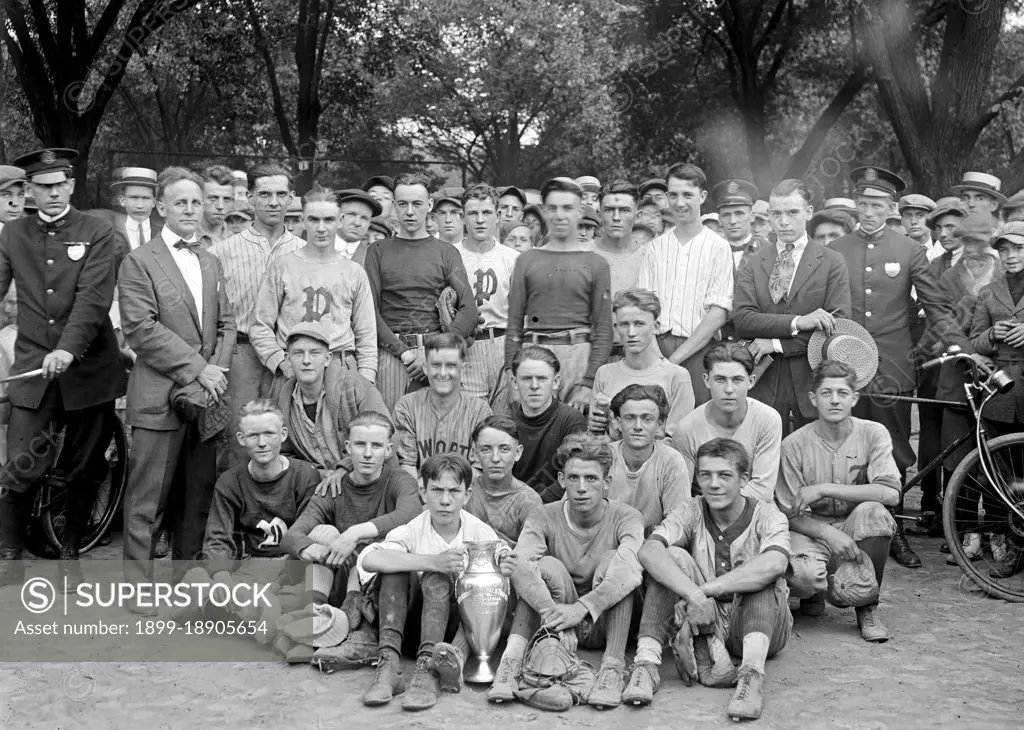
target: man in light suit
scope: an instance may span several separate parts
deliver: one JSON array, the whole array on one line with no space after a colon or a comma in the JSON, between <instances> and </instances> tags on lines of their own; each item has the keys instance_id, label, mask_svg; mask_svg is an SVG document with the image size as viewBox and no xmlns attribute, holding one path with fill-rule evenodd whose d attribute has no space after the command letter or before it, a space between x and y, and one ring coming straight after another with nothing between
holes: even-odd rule
<instances>
[{"instance_id":1,"label":"man in light suit","mask_svg":"<svg viewBox=\"0 0 1024 730\"><path fill-rule=\"evenodd\" d=\"M737 338L751 340L749 346L756 358L771 357L772 361L756 381L749 395L777 409L782 417L784 436L815 419L818 413L808 398L812 387L812 375L806 353L811 332L818 329L831 333L837 318L848 318L852 312L848 269L841 255L807 238L806 226L813 213L808 190L801 180L789 179L778 184L770 193L769 215L777 237L776 245L765 246L744 258L736 275L733 321Z\"/></svg>"},{"instance_id":2,"label":"man in light suit","mask_svg":"<svg viewBox=\"0 0 1024 730\"><path fill-rule=\"evenodd\" d=\"M163 514L171 498L172 559L192 560L201 550L216 474L215 434L201 433L206 413L191 421L170 403L176 387L193 386L193 401L207 399L210 413L225 406L226 374L234 348L237 329L223 289L220 262L200 245L196 235L203 208L203 181L198 175L182 168L167 168L159 177L157 205L167 224L157 237L129 254L120 268L119 294L124 336L137 358L129 380L127 421L133 428L133 451L141 457L132 459L125 504L124 556L128 580L151 580L155 541ZM186 565L176 570L176 579L185 573ZM152 613L136 606L138 613Z\"/></svg>"}]
</instances>

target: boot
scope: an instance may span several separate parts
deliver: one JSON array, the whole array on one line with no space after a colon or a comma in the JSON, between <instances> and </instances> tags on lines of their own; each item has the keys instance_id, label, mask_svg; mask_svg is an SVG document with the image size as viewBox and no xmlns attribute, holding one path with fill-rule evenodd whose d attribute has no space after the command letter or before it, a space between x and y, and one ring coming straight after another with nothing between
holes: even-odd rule
<instances>
[{"instance_id":1,"label":"boot","mask_svg":"<svg viewBox=\"0 0 1024 730\"><path fill-rule=\"evenodd\" d=\"M0 587L10 585L20 584L24 582L24 564L22 561L22 552L21 547L17 548L4 545L0 547Z\"/></svg>"},{"instance_id":2,"label":"boot","mask_svg":"<svg viewBox=\"0 0 1024 730\"><path fill-rule=\"evenodd\" d=\"M488 702L494 704L509 703L514 700L522 665L521 658L514 659L506 656L502 656L495 678L487 694Z\"/></svg>"},{"instance_id":3,"label":"boot","mask_svg":"<svg viewBox=\"0 0 1024 730\"><path fill-rule=\"evenodd\" d=\"M59 574L64 586L64 592L68 594L74 593L78 586L84 582L84 578L79 561L79 552L77 548L69 544L61 547L59 555Z\"/></svg>"},{"instance_id":4,"label":"boot","mask_svg":"<svg viewBox=\"0 0 1024 730\"><path fill-rule=\"evenodd\" d=\"M658 665L645 661L635 662L631 670L628 685L622 696L622 702L627 705L644 706L651 704L660 684L660 669Z\"/></svg>"},{"instance_id":5,"label":"boot","mask_svg":"<svg viewBox=\"0 0 1024 730\"><path fill-rule=\"evenodd\" d=\"M402 703L402 709L408 711L419 711L428 709L436 705L440 695L440 688L438 679L434 671L432 657L425 654L418 657L413 676Z\"/></svg>"},{"instance_id":6,"label":"boot","mask_svg":"<svg viewBox=\"0 0 1024 730\"><path fill-rule=\"evenodd\" d=\"M735 721L744 720L755 720L761 717L763 702L763 683L764 675L754 667L744 666L739 669L737 688L727 708L727 715Z\"/></svg>"},{"instance_id":7,"label":"boot","mask_svg":"<svg viewBox=\"0 0 1024 730\"><path fill-rule=\"evenodd\" d=\"M862 637L865 641L877 643L883 643L889 640L889 633L887 627L879 620L875 614L875 610L878 606L864 606L855 608L857 621Z\"/></svg>"},{"instance_id":8,"label":"boot","mask_svg":"<svg viewBox=\"0 0 1024 730\"><path fill-rule=\"evenodd\" d=\"M460 649L448 643L443 642L436 645L433 651L433 665L440 682L441 691L456 693L460 692L463 686L463 671L465 659Z\"/></svg>"},{"instance_id":9,"label":"boot","mask_svg":"<svg viewBox=\"0 0 1024 730\"><path fill-rule=\"evenodd\" d=\"M919 568L922 564L921 560L917 554L911 548L906 538L903 525L899 524L895 534L891 541L889 550L890 556L897 562L907 568Z\"/></svg>"},{"instance_id":10,"label":"boot","mask_svg":"<svg viewBox=\"0 0 1024 730\"><path fill-rule=\"evenodd\" d=\"M402 694L405 690L404 676L401 667L401 659L393 649L382 649L380 653L373 682L364 694L362 699L364 706L379 706L388 704L395 695Z\"/></svg>"}]
</instances>

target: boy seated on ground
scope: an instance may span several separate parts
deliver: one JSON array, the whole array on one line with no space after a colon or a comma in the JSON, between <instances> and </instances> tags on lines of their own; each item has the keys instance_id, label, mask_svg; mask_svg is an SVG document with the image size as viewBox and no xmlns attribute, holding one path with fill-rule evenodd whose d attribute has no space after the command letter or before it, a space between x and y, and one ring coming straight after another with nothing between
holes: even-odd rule
<instances>
[{"instance_id":1,"label":"boy seated on ground","mask_svg":"<svg viewBox=\"0 0 1024 730\"><path fill-rule=\"evenodd\" d=\"M697 479L703 494L670 514L654 531L640 551L640 560L649 577L639 633L637 653L623 701L632 705L650 705L659 686L664 627L675 617L678 630L673 641L679 675L688 686L695 681L710 687L738 686L726 713L735 720L760 718L763 701L762 688L766 660L785 647L792 625L785 574L790 557L790 536L786 518L773 503L742 495L742 489L750 477L750 459L744 447L734 440L718 438L701 445L696 456ZM742 658L739 672L734 668L730 655Z\"/></svg>"},{"instance_id":2,"label":"boy seated on ground","mask_svg":"<svg viewBox=\"0 0 1024 730\"><path fill-rule=\"evenodd\" d=\"M336 669L350 669L371 664L377 659L377 633L375 627L375 607L370 597L361 593L357 572L353 569L358 555L365 546L413 519L422 512L416 480L404 471L387 463L392 451L393 424L383 413L367 410L349 421L345 449L354 469L342 478L337 496L314 495L284 536L281 545L288 554L311 565L324 566L332 572L333 586L346 592L341 606L348 619L349 634L345 642L335 647L323 648L314 654L313 663L328 673Z\"/></svg>"},{"instance_id":3,"label":"boy seated on ground","mask_svg":"<svg viewBox=\"0 0 1024 730\"><path fill-rule=\"evenodd\" d=\"M471 488L473 473L469 461L456 454L439 454L426 459L421 468L422 485L418 490L427 509L408 523L391 531L384 541L367 545L356 562L361 584L377 583L379 599L379 653L374 680L362 698L366 706L386 705L396 694L406 693L401 708L410 711L425 710L436 705L441 691L460 692L463 682L463 666L469 648L459 617L454 581L466 566L465 541L499 541L494 530L464 510ZM404 638L418 632L419 640L414 673L407 687L400 660ZM511 575L517 561L508 546L500 545L496 553L502 575Z\"/></svg>"},{"instance_id":4,"label":"boy seated on ground","mask_svg":"<svg viewBox=\"0 0 1024 730\"><path fill-rule=\"evenodd\" d=\"M271 400L253 400L242 408L237 439L249 455L248 463L227 470L217 480L209 514L203 548L204 566L191 568L182 581L187 584L249 582L263 578L277 579L277 587L302 582L301 564L268 565L267 561L252 558L284 559L288 556L282 545L282 537L309 502L320 479L317 470L310 464L280 455L281 445L288 435L283 415ZM298 604L325 603L330 586L331 571L306 571L306 592L298 597ZM254 634L261 642L273 639L275 618L283 613L278 596L269 596L272 606L260 615L247 608L227 608L246 620L261 618L267 622L266 631ZM196 593L192 605L177 608L171 613L174 620L186 620L204 612Z\"/></svg>"},{"instance_id":5,"label":"boy seated on ground","mask_svg":"<svg viewBox=\"0 0 1024 730\"><path fill-rule=\"evenodd\" d=\"M523 448L519 442L518 427L512 417L501 415L490 415L473 431L473 448L481 470L474 478L472 490L465 508L470 513L492 527L503 541L514 549L524 525L529 516L544 504L535 489L513 477L513 467L522 454Z\"/></svg>"},{"instance_id":6,"label":"boy seated on ground","mask_svg":"<svg viewBox=\"0 0 1024 730\"><path fill-rule=\"evenodd\" d=\"M792 557L787 577L793 594L801 599L801 612L810 616L821 616L826 598L836 607L854 606L862 637L869 642L886 642L890 636L887 629L875 615L885 564L896 525L885 506L895 506L899 499L901 479L894 459L891 436L882 424L850 416L859 396L856 389L857 375L848 364L825 359L814 372L810 397L819 418L796 431L782 441L780 470L775 495L778 506L788 518L792 539ZM845 578L836 581L836 572L842 570Z\"/></svg>"},{"instance_id":7,"label":"boy seated on ground","mask_svg":"<svg viewBox=\"0 0 1024 730\"><path fill-rule=\"evenodd\" d=\"M669 403L664 390L660 386L632 384L619 391L612 399L610 407L616 431L621 434L621 440L611 444L615 459L612 469L609 498L630 505L642 513L646 535L664 520L665 516L691 499L691 482L690 473L681 455L669 445L658 438L669 412Z\"/></svg>"},{"instance_id":8,"label":"boy seated on ground","mask_svg":"<svg viewBox=\"0 0 1024 730\"><path fill-rule=\"evenodd\" d=\"M579 700L601 709L620 705L624 680L625 652L633 608L633 592L641 583L642 575L637 553L643 541L643 520L639 512L628 505L607 499L614 453L607 442L585 434L573 435L564 441L557 454L559 466L558 479L565 492L565 500L545 505L527 520L516 548L520 563L512 577L517 599L511 634L487 699L493 703L511 702L516 697L539 709L564 710ZM567 653L575 656L577 647L605 649L597 676L581 668L571 687L559 684L540 689L519 681L528 642L540 631L556 633Z\"/></svg>"}]
</instances>

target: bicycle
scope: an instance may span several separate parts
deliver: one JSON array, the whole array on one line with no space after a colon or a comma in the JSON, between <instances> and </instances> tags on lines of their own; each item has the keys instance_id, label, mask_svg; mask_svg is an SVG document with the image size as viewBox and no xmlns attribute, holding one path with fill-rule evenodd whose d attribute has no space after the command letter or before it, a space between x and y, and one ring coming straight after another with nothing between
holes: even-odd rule
<instances>
[{"instance_id":1,"label":"bicycle","mask_svg":"<svg viewBox=\"0 0 1024 730\"><path fill-rule=\"evenodd\" d=\"M957 466L946 485L943 500L943 530L951 553L964 574L982 590L990 595L1012 602L1024 602L1024 557L1019 564L1019 570L1007 579L990 576L988 560L972 561L964 549L963 538L966 533L982 533L1004 536L1011 548L1024 554L1024 433L1009 434L989 439L982 417L983 410L992 398L1013 389L1014 381L1004 371L990 368L954 347L942 355L923 364L922 368L934 367L946 362L962 362L971 366L971 380L964 384L966 403L906 396L873 394L893 400L970 410L974 428L954 441L902 487L904 494L921 483L924 478L941 467L945 459L974 437L975 447ZM920 517L897 515L899 519L927 523L935 514L926 512Z\"/></svg>"},{"instance_id":2,"label":"bicycle","mask_svg":"<svg viewBox=\"0 0 1024 730\"><path fill-rule=\"evenodd\" d=\"M25 544L29 551L38 556L53 559L58 557L63 535L67 489L60 449L63 439L63 429L54 440L58 452L51 467L39 481L26 530ZM107 470L97 492L91 517L79 547L79 553L85 553L97 546L110 529L121 509L128 480L128 449L125 429L120 420L115 418L111 440L106 452ZM7 395L0 395L0 405L10 403ZM38 370L17 377L32 377ZM11 382L15 378L6 378L3 382Z\"/></svg>"}]
</instances>

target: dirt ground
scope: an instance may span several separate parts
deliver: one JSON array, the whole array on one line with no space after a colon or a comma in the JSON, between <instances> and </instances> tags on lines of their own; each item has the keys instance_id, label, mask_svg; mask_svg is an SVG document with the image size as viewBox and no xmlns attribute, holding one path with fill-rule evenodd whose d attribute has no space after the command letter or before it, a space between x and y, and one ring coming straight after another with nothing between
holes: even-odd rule
<instances>
[{"instance_id":1,"label":"dirt ground","mask_svg":"<svg viewBox=\"0 0 1024 730\"><path fill-rule=\"evenodd\" d=\"M450 729L491 727L557 730L570 727L666 729L732 727L724 712L732 691L682 686L667 651L660 690L650 709L620 708L603 712L584 706L559 714L541 712L519 704L493 708L486 703L485 690L468 687L459 695L445 695L433 710L420 714L404 713L398 703L379 709L364 708L359 699L372 677L372 670L322 675L309 666L289 666L279 663L131 663L34 664L0 662L0 730L71 730L75 729L174 730L282 728L290 730L330 730L408 728ZM814 620L797 615L792 640L780 655L767 663L765 711L756 727L862 730L899 730L919 728L1021 728L1024 724L1024 686L1021 678L1024 653L1024 604L1009 604L980 594L938 551L940 540L911 538L925 565L913 571L892 563L886 571L880 615L893 635L887 644L873 645L860 640L853 611L829 608L825 616ZM117 542L89 557L118 557L120 552Z\"/></svg>"}]
</instances>

